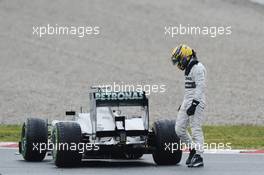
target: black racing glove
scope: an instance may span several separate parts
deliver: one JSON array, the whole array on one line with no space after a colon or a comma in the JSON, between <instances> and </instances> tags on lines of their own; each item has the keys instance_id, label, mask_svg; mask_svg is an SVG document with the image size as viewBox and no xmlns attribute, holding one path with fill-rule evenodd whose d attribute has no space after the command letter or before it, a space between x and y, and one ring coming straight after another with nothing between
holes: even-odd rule
<instances>
[{"instance_id":1,"label":"black racing glove","mask_svg":"<svg viewBox=\"0 0 264 175\"><path fill-rule=\"evenodd\" d=\"M195 114L196 107L197 107L200 102L196 100L193 100L191 105L187 110L187 115L190 116Z\"/></svg>"}]
</instances>

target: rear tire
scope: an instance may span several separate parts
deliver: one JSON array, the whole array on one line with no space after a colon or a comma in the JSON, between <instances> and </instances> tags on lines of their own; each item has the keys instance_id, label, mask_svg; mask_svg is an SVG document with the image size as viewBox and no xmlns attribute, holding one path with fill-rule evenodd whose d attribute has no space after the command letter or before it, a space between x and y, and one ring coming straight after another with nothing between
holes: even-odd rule
<instances>
[{"instance_id":1,"label":"rear tire","mask_svg":"<svg viewBox=\"0 0 264 175\"><path fill-rule=\"evenodd\" d=\"M78 145L81 141L81 129L79 124L74 122L57 122L55 126L52 133L52 141L54 145L54 147L52 153L55 164L58 167L70 167L78 165L81 162L82 156L78 149ZM74 150L70 149L71 145L76 145Z\"/></svg>"},{"instance_id":2,"label":"rear tire","mask_svg":"<svg viewBox=\"0 0 264 175\"><path fill-rule=\"evenodd\" d=\"M173 120L160 120L155 122L153 127L154 137L154 142L156 149L152 155L154 160L157 165L174 165L180 162L182 156L182 152L180 148L180 140L178 136L176 135L175 130L175 121ZM174 144L174 149L176 146L176 150L174 150L174 151L166 149L166 145L170 144L170 145ZM169 147L172 148L172 146Z\"/></svg>"},{"instance_id":3,"label":"rear tire","mask_svg":"<svg viewBox=\"0 0 264 175\"><path fill-rule=\"evenodd\" d=\"M22 128L21 137L20 151L23 157L26 161L42 161L45 157L47 149L40 151L40 145L44 145L46 149L48 147L47 143L48 139L48 128L47 124L44 120L35 118L28 118L23 124Z\"/></svg>"}]
</instances>

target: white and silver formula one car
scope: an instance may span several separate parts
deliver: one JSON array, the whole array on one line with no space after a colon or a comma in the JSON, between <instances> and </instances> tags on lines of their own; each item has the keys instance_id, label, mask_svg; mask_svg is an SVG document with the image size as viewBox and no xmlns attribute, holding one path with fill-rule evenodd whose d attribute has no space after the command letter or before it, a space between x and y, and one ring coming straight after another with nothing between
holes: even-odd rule
<instances>
[{"instance_id":1,"label":"white and silver formula one car","mask_svg":"<svg viewBox=\"0 0 264 175\"><path fill-rule=\"evenodd\" d=\"M90 113L79 112L77 115L75 111L67 111L65 115L72 115L73 119L66 121L61 121L55 120L50 123L44 120L36 118L27 118L23 125L21 135L21 140L19 143L19 151L26 161L41 161L45 158L46 154L51 155L57 167L64 167L78 165L84 159L93 159L97 158L104 159L137 159L141 158L143 154L152 154L156 164L161 165L173 165L179 163L182 156L182 152L179 145L180 141L175 132L175 121L171 120L161 120L154 122L153 127L149 128L149 104L145 92L132 91L134 92L110 92L103 88L92 87L90 94Z\"/></svg>"}]
</instances>

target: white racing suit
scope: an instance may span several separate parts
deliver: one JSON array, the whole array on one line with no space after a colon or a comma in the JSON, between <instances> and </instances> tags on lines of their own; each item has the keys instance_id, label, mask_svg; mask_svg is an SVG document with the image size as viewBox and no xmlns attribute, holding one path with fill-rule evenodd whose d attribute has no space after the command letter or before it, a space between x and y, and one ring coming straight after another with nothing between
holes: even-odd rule
<instances>
[{"instance_id":1,"label":"white racing suit","mask_svg":"<svg viewBox=\"0 0 264 175\"><path fill-rule=\"evenodd\" d=\"M204 142L204 138L202 128L203 112L206 105L205 102L205 92L206 86L205 82L206 78L206 70L202 63L192 59L187 67L185 71L185 91L183 103L182 103L178 113L175 129L177 134L180 138L182 143L186 144L190 149L195 148L197 154L202 154L204 150L203 147ZM194 115L188 116L187 114L187 110L191 105L193 100L200 101L195 111ZM187 129L190 126L192 134L192 138Z\"/></svg>"}]
</instances>

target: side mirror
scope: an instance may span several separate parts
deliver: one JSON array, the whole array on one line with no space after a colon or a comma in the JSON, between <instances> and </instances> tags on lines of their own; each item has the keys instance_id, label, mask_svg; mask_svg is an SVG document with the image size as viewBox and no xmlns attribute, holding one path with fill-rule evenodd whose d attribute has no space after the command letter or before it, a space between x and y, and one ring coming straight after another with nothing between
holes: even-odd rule
<instances>
[{"instance_id":1,"label":"side mirror","mask_svg":"<svg viewBox=\"0 0 264 175\"><path fill-rule=\"evenodd\" d=\"M66 111L66 117L68 115L72 115L72 116L76 115L76 112L74 111Z\"/></svg>"}]
</instances>

